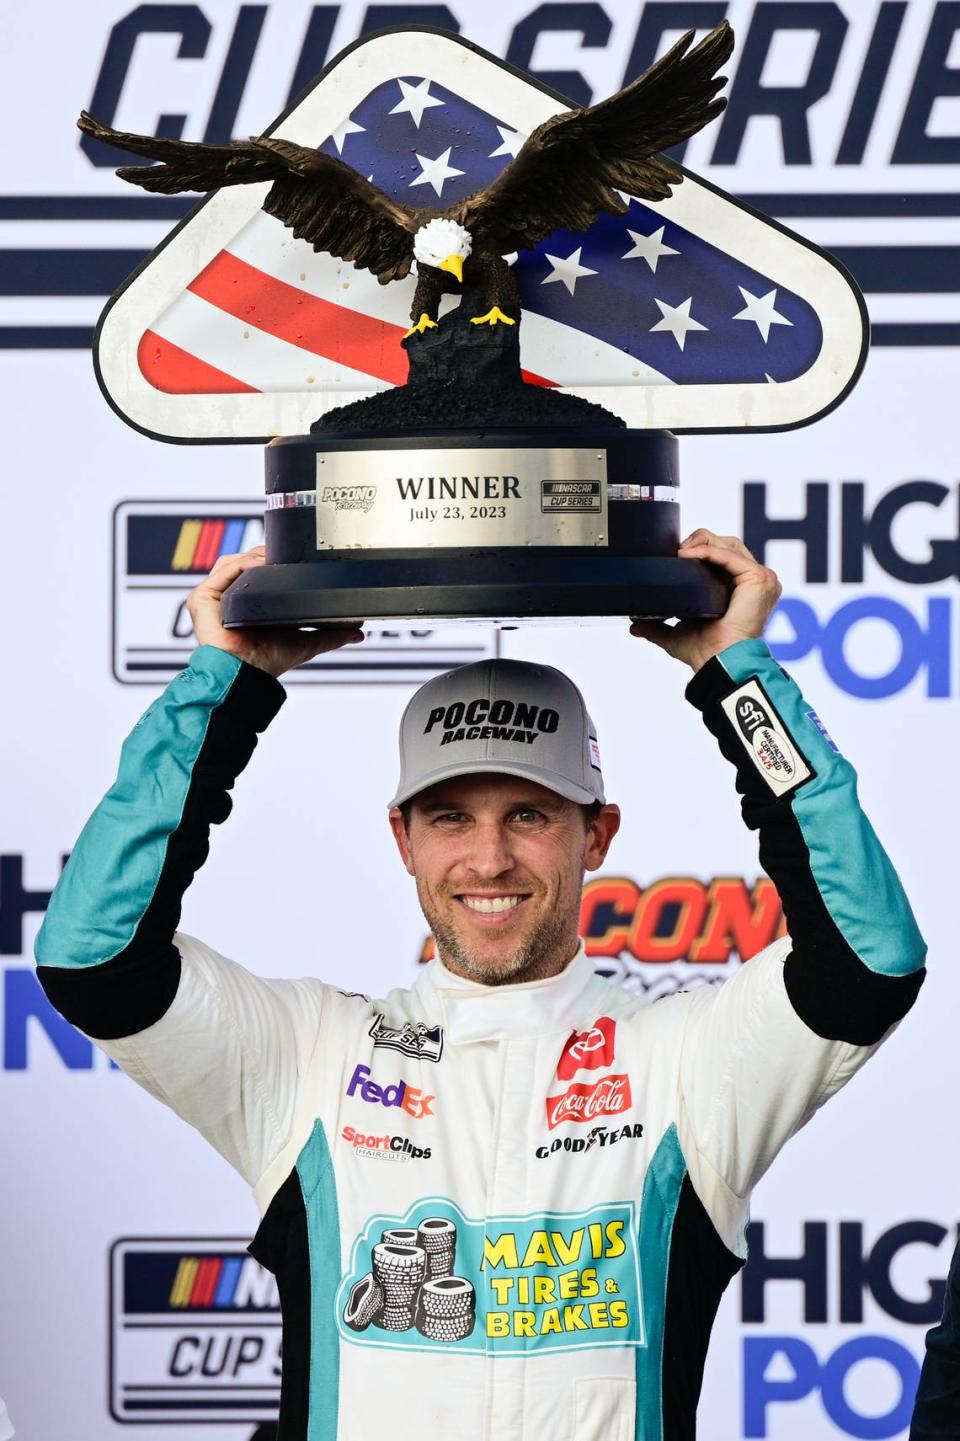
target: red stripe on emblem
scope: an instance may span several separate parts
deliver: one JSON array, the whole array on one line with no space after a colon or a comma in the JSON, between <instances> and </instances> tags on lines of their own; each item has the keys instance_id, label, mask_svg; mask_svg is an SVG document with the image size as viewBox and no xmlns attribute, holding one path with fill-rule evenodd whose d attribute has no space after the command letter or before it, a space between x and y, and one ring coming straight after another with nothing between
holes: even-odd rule
<instances>
[{"instance_id":1,"label":"red stripe on emblem","mask_svg":"<svg viewBox=\"0 0 960 1441\"><path fill-rule=\"evenodd\" d=\"M399 343L404 333L401 327L375 319L327 301L274 278L223 250L188 287L191 292L240 320L300 348L375 377L399 385L407 381L407 359Z\"/></svg>"},{"instance_id":2,"label":"red stripe on emblem","mask_svg":"<svg viewBox=\"0 0 960 1441\"><path fill-rule=\"evenodd\" d=\"M207 1258L200 1260L190 1296L189 1305L193 1307L204 1306L209 1273L210 1262Z\"/></svg>"},{"instance_id":3,"label":"red stripe on emblem","mask_svg":"<svg viewBox=\"0 0 960 1441\"><path fill-rule=\"evenodd\" d=\"M150 385L164 393L175 394L203 394L258 393L256 388L210 365L148 329L141 338L138 348L138 362L141 372Z\"/></svg>"},{"instance_id":4,"label":"red stripe on emblem","mask_svg":"<svg viewBox=\"0 0 960 1441\"><path fill-rule=\"evenodd\" d=\"M201 532L194 555L193 568L200 570L209 570L217 558L226 523L222 520L205 520L202 525Z\"/></svg>"},{"instance_id":5,"label":"red stripe on emblem","mask_svg":"<svg viewBox=\"0 0 960 1441\"><path fill-rule=\"evenodd\" d=\"M196 295L238 319L288 343L394 385L403 385L407 381L408 365L401 343L405 328L321 298L278 279L226 251L221 251L187 288ZM522 379L534 385L552 388L556 383L524 369Z\"/></svg>"},{"instance_id":6,"label":"red stripe on emblem","mask_svg":"<svg viewBox=\"0 0 960 1441\"><path fill-rule=\"evenodd\" d=\"M210 1307L213 1303L223 1263L221 1258L211 1258L204 1263L207 1268L202 1294L202 1298L199 1303L205 1307Z\"/></svg>"}]
</instances>

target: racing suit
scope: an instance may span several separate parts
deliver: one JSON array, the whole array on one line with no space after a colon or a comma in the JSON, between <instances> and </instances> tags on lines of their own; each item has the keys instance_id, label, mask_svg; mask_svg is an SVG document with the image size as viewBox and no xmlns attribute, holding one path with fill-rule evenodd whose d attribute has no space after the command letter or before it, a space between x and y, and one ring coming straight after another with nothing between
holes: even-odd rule
<instances>
[{"instance_id":1,"label":"racing suit","mask_svg":"<svg viewBox=\"0 0 960 1441\"><path fill-rule=\"evenodd\" d=\"M229 789L284 697L277 681L214 647L200 647L127 738L116 782L87 824L55 890L37 945L39 975L51 1001L140 1084L199 1130L252 1187L263 1217L250 1251L277 1276L284 1321L280 1435L283 1441L422 1441L423 1435L474 1441L690 1441L708 1339L721 1292L743 1262L750 1191L786 1140L844 1085L913 1002L923 977L923 943L894 870L857 802L855 773L761 641L742 641L710 660L686 692L736 770L745 823L759 832L761 862L778 887L790 930L720 987L703 987L651 1004L596 975L582 948L562 974L537 982L485 988L456 977L434 959L411 986L374 1001L313 980L259 979L177 929L183 892L207 854L209 826L230 812Z\"/></svg>"}]
</instances>

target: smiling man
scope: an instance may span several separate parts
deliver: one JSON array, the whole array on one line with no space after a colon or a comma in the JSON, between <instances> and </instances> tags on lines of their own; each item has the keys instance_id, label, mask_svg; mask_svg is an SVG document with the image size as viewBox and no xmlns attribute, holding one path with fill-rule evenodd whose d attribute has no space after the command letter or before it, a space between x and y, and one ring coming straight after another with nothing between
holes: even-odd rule
<instances>
[{"instance_id":1,"label":"smiling man","mask_svg":"<svg viewBox=\"0 0 960 1441\"><path fill-rule=\"evenodd\" d=\"M780 586L737 539L696 531L680 553L722 566L732 578L731 602L720 620L632 627L694 670L687 694L735 770L745 823L759 833L761 861L779 888L790 931L719 988L705 987L652 1005L596 976L576 933L583 874L602 865L620 818L605 796L596 734L578 689L556 669L514 661L481 662L438 677L415 693L401 721L401 777L389 821L439 950L413 986L376 1001L319 982L262 980L177 930L183 893L207 853L209 827L230 812L229 791L284 697L275 677L313 654L360 638L359 633L226 632L219 619L222 590L263 553L222 559L189 600L199 649L125 742L118 779L87 825L56 888L38 942L39 975L52 1001L139 1083L200 1130L252 1187L263 1216L251 1252L277 1275L284 1315L281 1441L488 1441L691 1441L710 1328L722 1291L744 1260L750 1191L785 1141L851 1077L911 1005L923 978L924 947L896 875L857 802L855 773L760 639ZM696 799L681 799L695 825Z\"/></svg>"},{"instance_id":2,"label":"smiling man","mask_svg":"<svg viewBox=\"0 0 960 1441\"><path fill-rule=\"evenodd\" d=\"M619 808L604 803L596 734L577 688L558 670L500 659L463 667L425 684L412 699L401 724L401 782L390 809L391 824L404 865L416 881L419 901L446 968L483 985L542 980L562 970L577 950L579 910L584 871L598 868L619 825Z\"/></svg>"}]
</instances>

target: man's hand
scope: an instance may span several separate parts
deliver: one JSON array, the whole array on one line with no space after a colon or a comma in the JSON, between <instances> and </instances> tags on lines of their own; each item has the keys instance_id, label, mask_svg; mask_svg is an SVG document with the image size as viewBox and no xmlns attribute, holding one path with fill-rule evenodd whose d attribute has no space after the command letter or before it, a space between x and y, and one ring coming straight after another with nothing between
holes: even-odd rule
<instances>
[{"instance_id":1,"label":"man's hand","mask_svg":"<svg viewBox=\"0 0 960 1441\"><path fill-rule=\"evenodd\" d=\"M712 620L683 621L674 625L652 620L635 621L631 628L631 634L647 639L689 665L696 672L712 657L736 642L761 636L770 615L780 597L782 588L776 574L770 569L759 564L739 538L727 536L720 537L705 529L698 529L680 545L679 558L707 561L724 569L733 579L733 587L726 612L722 617Z\"/></svg>"},{"instance_id":2,"label":"man's hand","mask_svg":"<svg viewBox=\"0 0 960 1441\"><path fill-rule=\"evenodd\" d=\"M192 620L198 645L211 644L276 677L321 653L364 640L363 632L357 626L311 631L277 627L257 627L226 629L221 620L221 601L224 590L247 569L265 564L265 548L261 545L243 554L222 556L215 564L206 579L192 591L187 600L187 607Z\"/></svg>"}]
</instances>

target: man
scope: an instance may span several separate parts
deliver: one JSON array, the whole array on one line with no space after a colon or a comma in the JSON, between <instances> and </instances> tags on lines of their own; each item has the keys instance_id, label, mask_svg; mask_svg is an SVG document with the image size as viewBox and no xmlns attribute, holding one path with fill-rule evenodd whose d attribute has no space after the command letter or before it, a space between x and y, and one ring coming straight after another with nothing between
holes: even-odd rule
<instances>
[{"instance_id":1,"label":"man","mask_svg":"<svg viewBox=\"0 0 960 1441\"><path fill-rule=\"evenodd\" d=\"M954 1441L960 1433L960 1244L954 1251L947 1277L943 1310L940 1322L927 1333L925 1356L919 1381L908 1441Z\"/></svg>"},{"instance_id":2,"label":"man","mask_svg":"<svg viewBox=\"0 0 960 1441\"><path fill-rule=\"evenodd\" d=\"M262 981L176 930L183 891L206 856L209 824L226 819L230 787L283 698L274 676L313 653L358 639L360 634L227 633L220 624L221 591L262 553L220 561L189 602L200 648L126 741L117 782L85 828L54 895L37 945L41 979L52 1001L141 1084L197 1127L252 1186L264 1216L251 1251L277 1275L285 1322L280 1436L289 1441L420 1441L424 1435L468 1441L679 1441L692 1438L707 1341L721 1291L742 1263L750 1190L783 1144L848 1079L910 1006L922 980L923 944L894 871L857 804L854 773L759 638L780 586L738 540L696 531L680 554L721 565L733 580L729 608L720 620L632 628L693 667L688 695L736 769L746 825L759 831L761 860L779 888L792 934L749 962L732 981L650 1005L594 975L576 935L583 872L602 865L620 817L605 799L595 734L578 690L556 670L509 660L465 667L432 680L411 699L401 726L401 777L389 821L440 951L413 986L375 1002L319 983ZM696 825L695 797L681 800Z\"/></svg>"}]
</instances>

